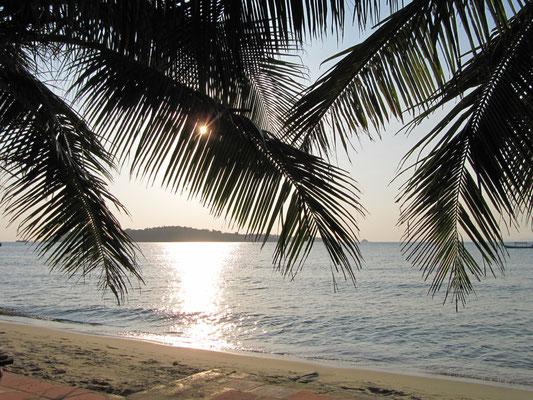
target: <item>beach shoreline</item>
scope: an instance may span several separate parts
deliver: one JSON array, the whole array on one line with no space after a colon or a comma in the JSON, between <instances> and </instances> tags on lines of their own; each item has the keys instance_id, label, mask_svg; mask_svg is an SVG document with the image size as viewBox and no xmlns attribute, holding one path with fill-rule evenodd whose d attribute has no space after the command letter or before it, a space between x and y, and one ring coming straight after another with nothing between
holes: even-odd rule
<instances>
[{"instance_id":1,"label":"beach shoreline","mask_svg":"<svg viewBox=\"0 0 533 400\"><path fill-rule=\"evenodd\" d=\"M32 324L0 320L0 348L14 355L15 363L8 371L38 378L118 395L126 396L158 386L171 384L176 381L202 372L215 370L222 376L245 375L249 379L266 384L272 384L327 393L334 397L356 395L360 398L378 398L392 395L396 398L418 398L521 399L531 398L533 389L492 382L475 382L469 379L442 376L420 376L365 369L327 366L321 363L237 353L169 346L141 340L86 334L37 326Z\"/></svg>"}]
</instances>

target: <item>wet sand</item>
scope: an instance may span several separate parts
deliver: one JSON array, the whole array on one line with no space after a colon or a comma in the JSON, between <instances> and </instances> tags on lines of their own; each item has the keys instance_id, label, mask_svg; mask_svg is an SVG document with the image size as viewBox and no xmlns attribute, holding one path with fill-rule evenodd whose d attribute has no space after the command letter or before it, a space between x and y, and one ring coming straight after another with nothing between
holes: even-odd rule
<instances>
[{"instance_id":1,"label":"wet sand","mask_svg":"<svg viewBox=\"0 0 533 400\"><path fill-rule=\"evenodd\" d=\"M178 380L208 371L214 371L218 377L231 378L245 378L250 381L328 394L336 398L446 399L533 399L533 391L479 382L458 380L445 378L413 376L351 368L337 368L303 362L211 351L173 347L135 340L83 334L45 328L33 325L0 321L0 348L14 356L16 362L5 370L15 373L121 396L129 396L135 393L167 385L172 386ZM202 398L215 390L220 381L205 379L195 387L195 393L182 398Z\"/></svg>"}]
</instances>

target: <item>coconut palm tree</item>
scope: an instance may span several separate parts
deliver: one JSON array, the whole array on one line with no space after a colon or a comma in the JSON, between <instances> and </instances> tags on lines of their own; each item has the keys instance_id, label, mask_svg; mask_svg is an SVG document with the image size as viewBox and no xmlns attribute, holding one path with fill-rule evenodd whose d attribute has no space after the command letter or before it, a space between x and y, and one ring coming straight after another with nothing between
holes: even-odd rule
<instances>
[{"instance_id":1,"label":"coconut palm tree","mask_svg":"<svg viewBox=\"0 0 533 400\"><path fill-rule=\"evenodd\" d=\"M280 225L274 261L284 274L293 275L309 253L316 238L321 237L332 259L332 266L354 280L353 267L359 266L355 214L362 212L354 182L342 170L284 140L284 121L301 88L302 65L293 55L305 35L319 35L331 25L340 28L344 17L343 1L285 2L118 0L77 1L73 0L3 1L0 10L0 158L2 206L13 221L19 222L22 236L38 242L37 249L54 268L60 268L70 275L100 273L100 285L111 290L119 301L128 289L130 277L141 279L134 246L113 215L113 208L124 209L108 189L111 169L131 161L131 173L175 191L187 190L218 216L224 217L252 235L269 234Z\"/></svg>"},{"instance_id":2,"label":"coconut palm tree","mask_svg":"<svg viewBox=\"0 0 533 400\"><path fill-rule=\"evenodd\" d=\"M398 198L401 205L400 224L408 225L403 248L408 259L423 270L425 278L433 278L430 290L433 294L446 284L446 296L464 304L467 294L473 290L472 280L478 280L488 272L503 271L506 254L503 244L501 230L518 225L522 217L531 222L533 206L533 91L533 4L529 1L484 0L480 1L446 0L441 1L415 0L405 5L392 1L389 16L379 21L379 5L372 6L377 26L366 39L334 57L338 62L308 89L297 105L288 121L292 143L306 150L314 148L324 153L332 151L331 131L343 143L349 143L352 134L382 129L391 118L410 120L405 126L408 131L430 116L436 120L434 125L405 157L401 176L408 176ZM480 256L479 260L465 248L464 239L473 241Z\"/></svg>"}]
</instances>

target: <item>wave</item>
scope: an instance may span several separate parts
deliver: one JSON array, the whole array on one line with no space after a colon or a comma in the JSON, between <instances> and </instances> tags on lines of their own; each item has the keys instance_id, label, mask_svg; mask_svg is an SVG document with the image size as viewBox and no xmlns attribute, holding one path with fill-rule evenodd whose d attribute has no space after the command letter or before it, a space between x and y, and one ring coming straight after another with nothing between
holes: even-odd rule
<instances>
[{"instance_id":1,"label":"wave","mask_svg":"<svg viewBox=\"0 0 533 400\"><path fill-rule=\"evenodd\" d=\"M48 321L63 323L75 324L82 325L99 326L103 326L102 323L86 321L75 320L66 318L54 317L45 316L32 314L25 312L13 309L5 308L0 308L0 315L19 317Z\"/></svg>"},{"instance_id":2,"label":"wave","mask_svg":"<svg viewBox=\"0 0 533 400\"><path fill-rule=\"evenodd\" d=\"M13 309L0 307L0 315L11 316L21 317L37 319L45 319L45 318L33 315L23 312Z\"/></svg>"}]
</instances>

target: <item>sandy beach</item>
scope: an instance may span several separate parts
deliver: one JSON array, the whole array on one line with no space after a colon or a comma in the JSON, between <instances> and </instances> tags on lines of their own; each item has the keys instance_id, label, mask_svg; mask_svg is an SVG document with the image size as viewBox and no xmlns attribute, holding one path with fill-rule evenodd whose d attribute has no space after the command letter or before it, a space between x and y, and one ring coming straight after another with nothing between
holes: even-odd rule
<instances>
[{"instance_id":1,"label":"sandy beach","mask_svg":"<svg viewBox=\"0 0 533 400\"><path fill-rule=\"evenodd\" d=\"M212 351L173 347L135 340L82 334L10 322L0 322L0 348L14 356L16 362L5 370L15 373L119 396L131 396L153 388L174 385L181 379L212 374L217 379L202 379L193 391L176 398L202 398L214 392L217 386L229 378L245 378L252 381L323 393L342 398L451 399L531 399L533 392L516 388L451 379L413 376L349 368L336 368L309 363Z\"/></svg>"}]
</instances>

